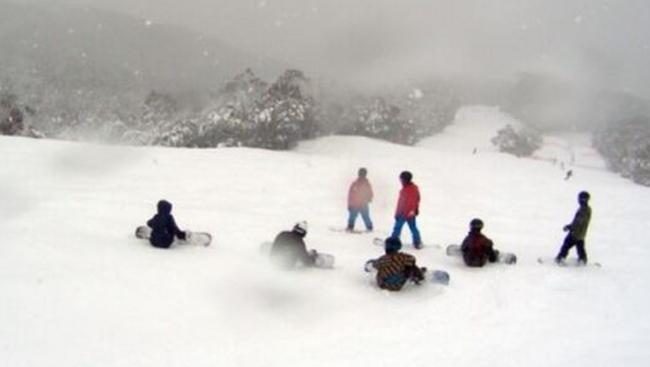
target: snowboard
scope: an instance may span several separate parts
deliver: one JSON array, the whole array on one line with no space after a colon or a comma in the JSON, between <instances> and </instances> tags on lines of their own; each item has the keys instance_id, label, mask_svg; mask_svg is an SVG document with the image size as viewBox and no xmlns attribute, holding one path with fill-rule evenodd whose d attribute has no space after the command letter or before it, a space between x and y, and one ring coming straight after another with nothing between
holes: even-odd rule
<instances>
[{"instance_id":1,"label":"snowboard","mask_svg":"<svg viewBox=\"0 0 650 367\"><path fill-rule=\"evenodd\" d=\"M448 272L443 270L428 270L427 268L423 268L425 269L424 273L426 281L431 283L445 285L449 285L450 280L450 276ZM364 272L374 275L377 271L373 264L378 260L374 259L369 259L364 265Z\"/></svg>"},{"instance_id":2,"label":"snowboard","mask_svg":"<svg viewBox=\"0 0 650 367\"><path fill-rule=\"evenodd\" d=\"M315 251L317 250L311 250L309 253L315 255L315 261L314 266L318 268L326 269L330 269L334 267L335 262L335 258L333 255ZM260 253L264 256L270 256L271 250L274 242L265 241L260 244Z\"/></svg>"},{"instance_id":3,"label":"snowboard","mask_svg":"<svg viewBox=\"0 0 650 367\"><path fill-rule=\"evenodd\" d=\"M406 246L410 246L415 248L417 249L421 249L425 247L429 247L437 249L441 249L442 247L438 244L423 244L419 246L421 247L415 247L414 245L410 244L406 244ZM383 247L385 243L385 239L377 237L376 237L374 238L373 239L373 244L378 246L382 246Z\"/></svg>"},{"instance_id":4,"label":"snowboard","mask_svg":"<svg viewBox=\"0 0 650 367\"><path fill-rule=\"evenodd\" d=\"M561 267L595 267L599 268L603 266L598 262L588 262L587 264L583 264L579 263L576 259L568 260L565 259L564 263L559 264L555 262L555 258L545 258L540 257L536 260L540 264L550 264L555 265Z\"/></svg>"},{"instance_id":5,"label":"snowboard","mask_svg":"<svg viewBox=\"0 0 650 367\"><path fill-rule=\"evenodd\" d=\"M502 263L510 265L514 265L517 261L517 257L514 253L499 251L499 255L497 261L498 263ZM458 257L462 257L461 246L456 244L451 244L446 247L446 252L447 256Z\"/></svg>"},{"instance_id":6,"label":"snowboard","mask_svg":"<svg viewBox=\"0 0 650 367\"><path fill-rule=\"evenodd\" d=\"M358 229L348 230L347 228L343 227L329 227L328 229L333 232L339 233L358 234L362 234L371 233L371 231L363 230L356 230Z\"/></svg>"},{"instance_id":7,"label":"snowboard","mask_svg":"<svg viewBox=\"0 0 650 367\"><path fill-rule=\"evenodd\" d=\"M209 246L212 241L212 235L206 232L197 232L185 231L186 235L186 239L184 240L175 239L173 244L188 244L200 246ZM138 226L135 231L136 238L143 239L149 239L152 231L151 227L145 226Z\"/></svg>"}]
</instances>

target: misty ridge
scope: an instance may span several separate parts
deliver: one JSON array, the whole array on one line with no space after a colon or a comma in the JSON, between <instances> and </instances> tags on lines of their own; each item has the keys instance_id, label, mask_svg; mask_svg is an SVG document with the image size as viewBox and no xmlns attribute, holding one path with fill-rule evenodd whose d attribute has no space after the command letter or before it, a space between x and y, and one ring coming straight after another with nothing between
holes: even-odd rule
<instances>
[{"instance_id":1,"label":"misty ridge","mask_svg":"<svg viewBox=\"0 0 650 367\"><path fill-rule=\"evenodd\" d=\"M240 48L235 37L207 35L178 25L166 25L140 17L91 8L66 5L28 5L0 1L0 131L5 134L126 144L196 147L244 146L288 150L301 140L332 134L361 135L409 145L440 131L453 121L457 108L470 104L494 104L523 122L525 130L499 132L503 150L523 156L533 153L544 133L560 131L583 131L593 133L595 145L605 156L611 167L638 182L650 184L650 167L650 105L646 89L624 87L638 69L640 79L649 74L637 68L641 61L636 53L629 53L630 71L620 70L621 63L591 45L613 41L594 36L590 43L570 44L572 35L564 24L554 33L539 21L540 34L532 32L529 24L522 22L516 31L503 26L482 30L471 17L448 28L458 34L438 35L436 41L455 50L473 50L468 55L484 67L467 66L464 70L452 54L431 60L411 50L421 39L406 39L391 27L382 28L376 18L341 25L328 40L310 40L314 43L323 42L332 59L323 58L321 68L299 64L300 57L269 57L265 50ZM554 51L576 64L551 63L541 68L538 62L523 62L521 47L534 56L539 37L542 59ZM363 47L345 40L353 30L363 37ZM504 44L499 49L477 36L483 32ZM478 2L470 1L451 9L460 14ZM363 65L345 68L346 59L353 56ZM583 17L570 15L568 24L578 25ZM416 69L420 72L396 74L395 69ZM495 66L510 59L516 60L505 69ZM622 54L615 57L626 59L620 44L611 50ZM488 25L497 23L500 13L494 13ZM606 10L607 1L597 1L598 6ZM501 53L498 58L478 56ZM387 57L391 62L391 68L383 66ZM435 19L442 22L443 13Z\"/></svg>"}]
</instances>

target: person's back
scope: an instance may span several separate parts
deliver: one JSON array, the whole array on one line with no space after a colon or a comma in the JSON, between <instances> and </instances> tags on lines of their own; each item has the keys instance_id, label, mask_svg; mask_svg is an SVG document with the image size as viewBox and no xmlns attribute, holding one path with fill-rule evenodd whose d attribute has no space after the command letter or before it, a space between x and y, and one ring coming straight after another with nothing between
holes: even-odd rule
<instances>
[{"instance_id":1,"label":"person's back","mask_svg":"<svg viewBox=\"0 0 650 367\"><path fill-rule=\"evenodd\" d=\"M307 231L305 222L302 222L295 225L291 231L283 231L277 235L273 243L270 254L272 259L279 265L286 268L294 267L298 261L307 266L313 265L314 261L313 256L308 252L304 241Z\"/></svg>"},{"instance_id":2,"label":"person's back","mask_svg":"<svg viewBox=\"0 0 650 367\"><path fill-rule=\"evenodd\" d=\"M463 259L467 266L474 267L483 267L488 261L493 262L497 261L498 253L493 248L493 242L480 232L484 223L479 219L473 219L470 223L470 231L463 241L461 246L461 250L463 255Z\"/></svg>"},{"instance_id":3,"label":"person's back","mask_svg":"<svg viewBox=\"0 0 650 367\"><path fill-rule=\"evenodd\" d=\"M351 185L349 190L348 199L348 206L352 209L360 209L368 205L372 201L373 197L373 192L370 183L366 177L358 177Z\"/></svg>"},{"instance_id":4,"label":"person's back","mask_svg":"<svg viewBox=\"0 0 650 367\"><path fill-rule=\"evenodd\" d=\"M182 239L185 239L185 233L178 228L174 219L171 214L172 204L164 200L158 202L157 207L158 211L156 215L147 222L147 224L152 230L150 238L150 242L154 247L165 248L169 248L173 242L175 237Z\"/></svg>"},{"instance_id":5,"label":"person's back","mask_svg":"<svg viewBox=\"0 0 650 367\"><path fill-rule=\"evenodd\" d=\"M591 216L591 209L586 200L583 205L582 203L579 208L576 212L574 218L572 222L569 226L569 232L575 239L584 241L586 236Z\"/></svg>"},{"instance_id":6,"label":"person's back","mask_svg":"<svg viewBox=\"0 0 650 367\"><path fill-rule=\"evenodd\" d=\"M417 267L415 257L399 251L401 248L401 241L397 238L391 238L386 239L385 248L386 254L375 261L374 266L377 270L376 281L380 288L392 291L400 291L408 280L412 280L418 282L425 279L421 269Z\"/></svg>"}]
</instances>

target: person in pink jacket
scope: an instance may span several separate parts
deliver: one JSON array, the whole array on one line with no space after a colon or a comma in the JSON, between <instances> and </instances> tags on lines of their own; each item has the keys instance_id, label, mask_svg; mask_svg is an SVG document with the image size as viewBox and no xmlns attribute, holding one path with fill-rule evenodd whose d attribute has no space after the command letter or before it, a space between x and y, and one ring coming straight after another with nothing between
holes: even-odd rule
<instances>
[{"instance_id":1,"label":"person in pink jacket","mask_svg":"<svg viewBox=\"0 0 650 367\"><path fill-rule=\"evenodd\" d=\"M348 210L349 214L347 227L346 230L352 232L354 228L357 217L360 213L367 231L373 231L373 224L370 218L369 211L369 204L373 198L373 190L367 178L367 168L360 168L358 171L358 177L350 186L348 194Z\"/></svg>"}]
</instances>

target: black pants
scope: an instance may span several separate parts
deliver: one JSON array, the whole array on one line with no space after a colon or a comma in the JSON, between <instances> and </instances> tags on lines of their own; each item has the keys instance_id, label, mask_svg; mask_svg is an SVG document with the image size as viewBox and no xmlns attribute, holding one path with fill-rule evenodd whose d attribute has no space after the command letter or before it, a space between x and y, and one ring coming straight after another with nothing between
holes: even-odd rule
<instances>
[{"instance_id":1,"label":"black pants","mask_svg":"<svg viewBox=\"0 0 650 367\"><path fill-rule=\"evenodd\" d=\"M559 259L563 259L567 257L568 253L573 246L575 246L577 251L579 260L587 262L587 255L585 249L585 245L584 240L580 240L575 238L570 234L568 234L565 239L563 244L556 258Z\"/></svg>"}]
</instances>

